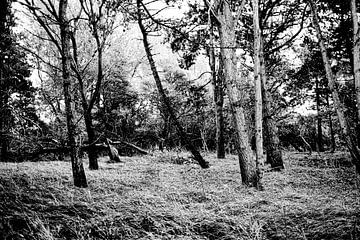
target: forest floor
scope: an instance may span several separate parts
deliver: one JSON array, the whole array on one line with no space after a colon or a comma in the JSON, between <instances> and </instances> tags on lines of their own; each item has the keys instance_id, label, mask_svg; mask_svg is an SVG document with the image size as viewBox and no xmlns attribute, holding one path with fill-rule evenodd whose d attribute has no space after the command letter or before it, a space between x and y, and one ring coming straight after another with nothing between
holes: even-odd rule
<instances>
[{"instance_id":1,"label":"forest floor","mask_svg":"<svg viewBox=\"0 0 360 240\"><path fill-rule=\"evenodd\" d=\"M0 239L171 239L208 239L212 240L233 239L360 239L360 200L359 181L356 177L348 155L340 152L334 154L326 153L309 155L297 153L284 153L286 170L279 172L265 172L264 177L265 192L242 186L236 156L230 156L222 160L216 159L214 154L204 155L211 165L209 169L203 170L196 164L188 161L185 153L173 153L169 152L140 157L124 157L122 163L107 163L107 158L100 158L100 171L86 171L89 186L86 190L73 187L70 162L44 162L0 163Z\"/></svg>"}]
</instances>

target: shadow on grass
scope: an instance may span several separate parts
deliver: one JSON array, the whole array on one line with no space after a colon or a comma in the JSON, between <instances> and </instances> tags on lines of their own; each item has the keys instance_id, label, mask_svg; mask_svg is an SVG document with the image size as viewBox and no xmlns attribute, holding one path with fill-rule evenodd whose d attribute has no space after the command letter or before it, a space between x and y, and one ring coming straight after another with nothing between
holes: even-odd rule
<instances>
[{"instance_id":1,"label":"shadow on grass","mask_svg":"<svg viewBox=\"0 0 360 240\"><path fill-rule=\"evenodd\" d=\"M354 239L359 239L360 235L360 212L350 211L349 212L343 211L334 211L329 209L328 211L317 212L317 211L300 212L295 214L294 213L281 215L267 221L264 227L264 231L266 235L267 239L280 240L285 240L290 239L295 240L299 239L318 240L329 239L333 240Z\"/></svg>"}]
</instances>

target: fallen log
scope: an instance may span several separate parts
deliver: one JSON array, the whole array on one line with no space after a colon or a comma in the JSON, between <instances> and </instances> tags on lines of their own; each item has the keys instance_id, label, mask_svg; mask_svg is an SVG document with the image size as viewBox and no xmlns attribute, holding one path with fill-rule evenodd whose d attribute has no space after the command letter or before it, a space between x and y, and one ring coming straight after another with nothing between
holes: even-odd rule
<instances>
[{"instance_id":1,"label":"fallen log","mask_svg":"<svg viewBox=\"0 0 360 240\"><path fill-rule=\"evenodd\" d=\"M123 144L136 150L140 153L145 154L143 155L147 155L148 153L147 151L131 143L121 140L116 140L118 141L112 141L112 142L113 145L118 144Z\"/></svg>"},{"instance_id":2,"label":"fallen log","mask_svg":"<svg viewBox=\"0 0 360 240\"><path fill-rule=\"evenodd\" d=\"M106 139L105 143L100 143L89 145L85 145L79 146L79 150L86 152L90 147L95 148L99 151L108 151L109 156L111 160L117 162L121 162L120 157L119 150L113 145L123 145L128 148L132 149L141 154L148 155L146 154L150 154L145 150L139 147L134 144L121 140L111 141L110 139ZM25 152L18 157L32 161L38 157L38 156L46 154L54 154L61 155L70 153L70 148L66 146L62 145L63 146L54 146L44 147L42 146L33 150L29 152ZM58 143L60 142L50 141L53 143Z\"/></svg>"}]
</instances>

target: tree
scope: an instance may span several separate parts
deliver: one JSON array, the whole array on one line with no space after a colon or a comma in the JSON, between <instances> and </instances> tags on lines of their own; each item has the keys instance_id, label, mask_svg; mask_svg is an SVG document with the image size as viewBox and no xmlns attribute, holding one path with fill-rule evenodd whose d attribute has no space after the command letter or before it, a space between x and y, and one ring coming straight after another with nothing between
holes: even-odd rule
<instances>
[{"instance_id":1,"label":"tree","mask_svg":"<svg viewBox=\"0 0 360 240\"><path fill-rule=\"evenodd\" d=\"M209 62L212 74L212 81L214 90L213 91L215 108L216 126L216 139L217 157L220 159L225 158L225 145L224 130L225 132L224 125L224 114L223 110L224 102L224 76L222 71L223 70L219 68L217 72L216 67L216 61L214 39L214 22L213 24L214 19L209 14L208 18L209 18L208 22L209 28L210 41L209 52Z\"/></svg>"},{"instance_id":2,"label":"tree","mask_svg":"<svg viewBox=\"0 0 360 240\"><path fill-rule=\"evenodd\" d=\"M360 123L360 40L359 35L360 37L359 28L359 22L356 3L356 0L351 0L350 2L350 6L352 18L353 34L353 69L355 85L355 91L357 103L357 114L358 120L357 124L359 129Z\"/></svg>"},{"instance_id":3,"label":"tree","mask_svg":"<svg viewBox=\"0 0 360 240\"><path fill-rule=\"evenodd\" d=\"M172 107L168 98L163 88L160 77L157 70L155 62L153 58L148 40L148 34L147 30L144 25L143 22L144 15L142 9L146 12L147 16L150 15L146 8L141 0L137 0L137 18L140 29L143 37L143 41L144 47L150 66L153 76L157 86L160 97L168 112L170 117L174 123L176 127L181 139L187 150L188 150L192 153L195 160L199 163L202 168L209 168L209 163L203 159L200 153L192 143L188 137L182 126L179 122Z\"/></svg>"},{"instance_id":4,"label":"tree","mask_svg":"<svg viewBox=\"0 0 360 240\"><path fill-rule=\"evenodd\" d=\"M193 140L194 145L199 148L202 146L204 150L208 150L208 140L207 136L209 133L209 125L213 126L212 121L209 121L209 115L212 114L211 107L209 105L209 100L207 97L207 91L205 87L209 83L200 85L194 80L188 79L183 71L170 69L165 71L163 82L164 88L174 110L179 122L183 125L185 130ZM168 147L181 146L181 142L175 128L174 128L167 109L159 98L157 92L153 92L153 102L158 108L162 117L163 123L163 128L160 135L164 140L164 144Z\"/></svg>"},{"instance_id":5,"label":"tree","mask_svg":"<svg viewBox=\"0 0 360 240\"><path fill-rule=\"evenodd\" d=\"M311 10L312 20L313 26L315 29L318 40L323 61L329 86L331 92L342 132L344 138L348 149L352 157L353 163L356 167L356 171L360 174L360 151L353 136L351 135L349 126L348 121L345 117L344 113L345 109L340 99L336 84L336 80L331 67L325 44L320 27L318 13L316 3L312 0L308 0Z\"/></svg>"},{"instance_id":6,"label":"tree","mask_svg":"<svg viewBox=\"0 0 360 240\"><path fill-rule=\"evenodd\" d=\"M223 69L226 89L230 104L233 117L237 141L237 150L239 158L240 170L243 184L257 186L258 179L256 174L254 160L251 148L249 142L249 137L247 132L243 107L241 101L235 99L232 86L236 83L236 60L235 51L237 46L236 43L236 38L235 27L237 16L234 17L232 11L231 12L232 7L228 1L217 1L212 4L208 4L209 10L214 18L215 18L219 33L220 49L220 65ZM243 5L244 1L240 5L240 10Z\"/></svg>"},{"instance_id":7,"label":"tree","mask_svg":"<svg viewBox=\"0 0 360 240\"><path fill-rule=\"evenodd\" d=\"M83 74L89 65L81 66L79 62L76 35L76 24L75 24L72 32L72 43L74 63L72 67L76 74L78 80L84 119L88 138L88 144L93 147L97 140L95 130L93 124L93 116L92 112L94 108L95 103L99 101L101 89L104 77L103 68L103 54L107 39L113 31L114 19L116 15L113 8L104 0L95 3L93 0L80 0L81 7L86 16L86 20L91 32L91 34L95 40L97 59L97 76L95 81L93 81L85 86ZM96 149L92 147L88 147L89 168L95 170L99 169L98 165ZM95 82L95 87L90 90L86 90ZM81 10L78 18L81 18ZM80 19L76 19L77 22Z\"/></svg>"},{"instance_id":8,"label":"tree","mask_svg":"<svg viewBox=\"0 0 360 240\"><path fill-rule=\"evenodd\" d=\"M271 97L277 89L271 87L275 84L267 80L266 74L274 78L278 77L269 70L270 74L265 72L265 64L268 69L279 62L279 51L289 46L299 34L303 26L305 12L298 1L289 0L287 1L279 1L263 2L260 13L262 34L265 34L264 42L266 55L262 57L262 71L264 111L264 133L265 145L267 153L267 159L274 169L278 170L283 168L283 164L281 151L277 134L276 117L277 112L271 110L275 108L271 101L276 99ZM214 89L214 98L218 127L222 126L222 116L221 112L223 105L223 93L224 89L222 81L222 70L215 71L216 67L216 58L219 59L218 48L215 46L218 39L218 35L213 33L218 21L206 8L202 8L200 4L189 4L190 10L186 13L186 17L179 23L177 28L172 31L171 40L172 49L176 51L181 51L182 60L181 64L186 67L191 66L203 48L206 48L212 74ZM235 31L237 44L246 53L243 55L252 56L252 46L251 42L253 35L251 23L251 13L236 16L236 26ZM238 7L240 6L247 7L246 2L242 2ZM218 138L221 143L222 135L218 134ZM216 0L211 6L218 6ZM279 18L278 12L281 12L283 16ZM207 22L208 28L203 27ZM197 31L190 31L193 27ZM177 30L181 27L181 31Z\"/></svg>"},{"instance_id":9,"label":"tree","mask_svg":"<svg viewBox=\"0 0 360 240\"><path fill-rule=\"evenodd\" d=\"M213 16L209 14L206 8L202 7L197 3L188 3L189 9L184 18L174 23L174 26L168 26L169 30L169 40L171 43L172 50L178 52L181 58L180 61L180 68L189 69L194 64L197 57L202 53L208 57L213 89L213 100L216 123L216 145L217 159L225 158L225 128L224 105L224 98L225 92L223 70L219 66L218 50L216 46L217 39L215 35L215 20ZM205 27L207 23L208 28Z\"/></svg>"},{"instance_id":10,"label":"tree","mask_svg":"<svg viewBox=\"0 0 360 240\"><path fill-rule=\"evenodd\" d=\"M75 136L75 126L73 117L72 100L72 96L70 90L71 81L70 76L70 35L70 29L69 22L67 18L67 14L68 4L67 0L59 0L59 24L60 28L61 50L62 73L63 81L63 87L66 113L68 133L68 142L70 149L70 154L72 165L73 177L74 181L74 185L78 187L87 187L87 182L85 172L83 166L82 159L78 155L79 150L76 143Z\"/></svg>"},{"instance_id":11,"label":"tree","mask_svg":"<svg viewBox=\"0 0 360 240\"><path fill-rule=\"evenodd\" d=\"M47 38L42 38L42 40L51 42L56 48L57 52L56 51L57 56L60 56L61 62L61 80L65 105L65 111L67 126L67 132L68 134L67 141L70 151L70 155L72 166L74 185L78 187L87 187L87 182L82 160L79 156L79 149L75 140L76 134L76 126L74 122L73 98L71 88L72 82L70 73L71 57L70 53L71 49L70 34L70 23L68 19L68 0L59 0L57 9L53 1L40 0L41 4L49 12L45 13L41 8L36 7L34 0L25 0L23 3L27 8L41 27L47 34ZM49 23L53 18L59 28L53 29Z\"/></svg>"},{"instance_id":12,"label":"tree","mask_svg":"<svg viewBox=\"0 0 360 240\"><path fill-rule=\"evenodd\" d=\"M21 108L22 113L28 113L29 104L33 104L33 97L34 89L31 83L28 79L30 75L30 66L27 62L25 54L16 41L16 37L11 28L14 26L14 18L11 9L11 5L13 1L9 0L1 1L0 8L0 116L0 161L6 161L10 160L9 152L12 140L11 139L15 137L12 133L15 128L17 115L16 110ZM17 104L22 101L21 105Z\"/></svg>"},{"instance_id":13,"label":"tree","mask_svg":"<svg viewBox=\"0 0 360 240\"><path fill-rule=\"evenodd\" d=\"M316 134L314 137L314 144L311 144L313 149L319 152L323 152L325 148L323 131L326 113L329 112L331 115L331 110L330 106L327 106L327 99L329 94L328 85L325 75L325 70L322 61L321 53L316 45L319 45L308 38L304 38L302 45L302 65L291 74L291 80L286 88L287 94L293 98L293 99L298 98L301 104L307 101L315 102L314 110L317 112L316 117ZM331 122L329 122L329 127L332 127Z\"/></svg>"},{"instance_id":14,"label":"tree","mask_svg":"<svg viewBox=\"0 0 360 240\"><path fill-rule=\"evenodd\" d=\"M255 127L256 149L256 159L257 183L257 189L263 189L262 180L262 169L264 164L263 145L263 108L262 89L262 85L261 62L261 57L262 53L261 42L261 33L259 21L259 4L258 0L252 0L253 12L253 17L254 39L254 71L255 93Z\"/></svg>"},{"instance_id":15,"label":"tree","mask_svg":"<svg viewBox=\"0 0 360 240\"><path fill-rule=\"evenodd\" d=\"M261 43L260 60L262 85L263 109L264 147L266 151L266 162L270 164L273 170L280 170L284 168L276 120L278 113L275 109L281 103L276 102L277 88L280 84L274 83L283 81L274 69L279 68L284 72L284 65L281 54L281 50L288 49L302 31L306 15L305 11L306 7L302 7L302 3L298 1L288 0L284 1L268 1L260 4L260 16L259 22L262 39Z\"/></svg>"}]
</instances>

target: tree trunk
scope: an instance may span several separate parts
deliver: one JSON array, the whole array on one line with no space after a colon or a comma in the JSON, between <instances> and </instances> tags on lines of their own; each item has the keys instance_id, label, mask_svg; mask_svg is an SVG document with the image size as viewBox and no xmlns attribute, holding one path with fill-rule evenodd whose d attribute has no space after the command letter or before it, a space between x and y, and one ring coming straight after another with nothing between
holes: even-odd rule
<instances>
[{"instance_id":1,"label":"tree trunk","mask_svg":"<svg viewBox=\"0 0 360 240\"><path fill-rule=\"evenodd\" d=\"M224 105L224 89L222 76L218 76L217 80L216 78L217 83L214 83L214 100L215 104L216 126L216 148L217 158L221 159L226 157L225 156L225 139L224 132L225 130L224 113L223 109Z\"/></svg>"},{"instance_id":2,"label":"tree trunk","mask_svg":"<svg viewBox=\"0 0 360 240\"><path fill-rule=\"evenodd\" d=\"M316 147L317 152L323 152L324 150L323 145L322 126L322 121L320 105L320 96L319 81L317 77L315 80L315 86L316 100L317 118L317 136Z\"/></svg>"},{"instance_id":3,"label":"tree trunk","mask_svg":"<svg viewBox=\"0 0 360 240\"><path fill-rule=\"evenodd\" d=\"M212 80L214 92L213 91L214 97L215 110L216 124L216 141L217 159L221 159L225 158L225 149L224 126L223 106L224 102L224 95L223 76L222 69L219 69L218 74L216 71L216 59L215 55L214 46L213 24L211 20L211 16L209 14L209 19L208 23L210 27L210 38L209 59L209 63L212 74Z\"/></svg>"},{"instance_id":4,"label":"tree trunk","mask_svg":"<svg viewBox=\"0 0 360 240\"><path fill-rule=\"evenodd\" d=\"M84 117L86 128L87 133L88 137L88 143L90 146L95 144L96 142L96 137L93 125L92 116L92 114L88 112L84 112ZM95 148L90 147L87 151L88 155L89 163L89 169L93 170L97 170L99 169L98 162L98 157L97 152Z\"/></svg>"},{"instance_id":5,"label":"tree trunk","mask_svg":"<svg viewBox=\"0 0 360 240\"><path fill-rule=\"evenodd\" d=\"M259 21L259 4L258 0L252 0L253 10L253 20L254 42L254 74L255 96L255 128L256 150L256 159L257 189L263 190L262 178L263 172L264 159L263 138L263 107L262 105L263 101L262 97L261 78L261 63L260 59L261 53L261 35Z\"/></svg>"},{"instance_id":6,"label":"tree trunk","mask_svg":"<svg viewBox=\"0 0 360 240\"><path fill-rule=\"evenodd\" d=\"M142 15L141 8L142 4L141 0L137 0L137 12L138 22L143 38L143 42L145 50L151 69L158 90L161 98L168 112L170 117L175 125L180 136L182 143L185 145L186 149L192 153L194 158L199 164L203 168L209 168L209 163L203 159L200 153L196 148L188 137L185 131L177 118L168 98L164 90L156 67L155 62L151 53L150 46L148 40L147 32L143 24L142 19Z\"/></svg>"},{"instance_id":7,"label":"tree trunk","mask_svg":"<svg viewBox=\"0 0 360 240\"><path fill-rule=\"evenodd\" d=\"M1 141L1 145L0 160L1 162L5 162L8 161L8 155L9 149L8 151L9 146L7 137L6 135L1 133L2 134Z\"/></svg>"},{"instance_id":8,"label":"tree trunk","mask_svg":"<svg viewBox=\"0 0 360 240\"><path fill-rule=\"evenodd\" d=\"M9 127L10 129L9 120L10 115L8 112L9 107L8 105L9 97L10 97L8 93L9 90L4 79L6 77L4 73L3 65L1 63L0 65L0 84L3 86L0 86L2 90L1 89L0 96L0 115L1 113L0 122L0 148L1 146L0 155L0 161L4 162L10 160L8 159L9 145ZM1 62L1 57L0 60Z\"/></svg>"},{"instance_id":9,"label":"tree trunk","mask_svg":"<svg viewBox=\"0 0 360 240\"><path fill-rule=\"evenodd\" d=\"M343 136L345 140L348 149L352 157L353 163L356 167L357 173L360 173L360 152L357 146L355 139L351 135L350 129L346 118L344 114L344 107L341 101L338 93L336 84L336 80L331 68L330 61L327 54L325 45L319 23L317 8L313 0L309 0L311 8L312 20L314 28L315 28L322 56L323 61L325 66L326 74L328 81L329 87L332 94L333 99L339 121Z\"/></svg>"},{"instance_id":10,"label":"tree trunk","mask_svg":"<svg viewBox=\"0 0 360 240\"><path fill-rule=\"evenodd\" d=\"M9 146L8 133L9 132L8 129L6 121L6 117L1 117L0 120L0 142L1 146L0 155L0 160L1 162L5 162L8 161L8 150ZM6 116L5 112L4 112L7 107L3 100L4 99L0 99L1 103L0 109L3 116ZM1 98L2 98L2 96L0 97ZM1 78L1 74L0 76Z\"/></svg>"},{"instance_id":11,"label":"tree trunk","mask_svg":"<svg viewBox=\"0 0 360 240\"><path fill-rule=\"evenodd\" d=\"M120 155L119 157L118 151L113 145L112 147L112 142L108 139L106 139L106 144L108 149L109 159L110 157L110 162L121 162Z\"/></svg>"},{"instance_id":12,"label":"tree trunk","mask_svg":"<svg viewBox=\"0 0 360 240\"><path fill-rule=\"evenodd\" d=\"M70 154L72 166L74 185L78 187L87 187L87 182L85 172L83 166L82 160L78 156L78 150L76 145L75 136L75 125L73 119L73 115L71 103L72 103L70 88L71 83L70 78L70 74L69 70L70 66L70 42L69 27L69 23L66 16L68 4L68 0L59 0L59 13L61 44L62 51L61 54L62 65L63 87L65 103L65 107L67 123L68 133L68 142L70 149Z\"/></svg>"},{"instance_id":13,"label":"tree trunk","mask_svg":"<svg viewBox=\"0 0 360 240\"><path fill-rule=\"evenodd\" d=\"M257 186L257 177L256 175L254 158L250 147L248 134L246 129L246 125L244 111L240 101L237 102L234 97L232 90L236 81L236 65L237 63L235 55L236 38L234 28L235 22L233 18L229 3L229 2L223 0L221 8L222 13L217 15L218 19L221 19L219 25L220 47L221 56L220 57L220 68L223 63L225 83L233 117L236 134L237 150L239 158L240 169L243 185L252 185Z\"/></svg>"},{"instance_id":14,"label":"tree trunk","mask_svg":"<svg viewBox=\"0 0 360 240\"><path fill-rule=\"evenodd\" d=\"M357 104L357 117L358 121L357 123L359 129L360 127L360 76L360 53L359 32L359 24L356 5L356 0L351 0L351 9L353 28L353 70L354 74L355 88Z\"/></svg>"},{"instance_id":15,"label":"tree trunk","mask_svg":"<svg viewBox=\"0 0 360 240\"><path fill-rule=\"evenodd\" d=\"M334 132L332 118L332 112L330 108L329 97L327 93L326 98L326 99L328 110L328 114L329 128L331 139L331 148L330 148L332 153L334 153L336 149L335 133Z\"/></svg>"},{"instance_id":16,"label":"tree trunk","mask_svg":"<svg viewBox=\"0 0 360 240\"><path fill-rule=\"evenodd\" d=\"M95 144L96 138L95 131L93 125L93 118L91 113L94 103L92 105L88 104L88 101L86 97L83 80L83 77L81 73L78 68L79 67L78 58L78 52L76 39L75 35L77 31L73 30L71 36L74 62L71 66L75 73L79 84L79 91L81 99L82 109L83 107L83 113L88 140L88 144ZM87 152L89 161L89 169L94 170L99 169L97 156L98 157L96 149L92 148L88 148ZM92 102L90 98L90 103Z\"/></svg>"},{"instance_id":17,"label":"tree trunk","mask_svg":"<svg viewBox=\"0 0 360 240\"><path fill-rule=\"evenodd\" d=\"M276 171L281 171L279 170L284 169L284 165L282 156L282 152L280 146L280 141L278 135L278 129L275 121L273 118L273 113L271 112L272 106L272 99L271 95L267 86L266 67L263 50L263 42L261 41L260 63L261 69L261 87L262 87L264 122L263 121L264 131L264 142L266 153L267 153L266 158L266 162L270 163L272 169Z\"/></svg>"}]
</instances>

